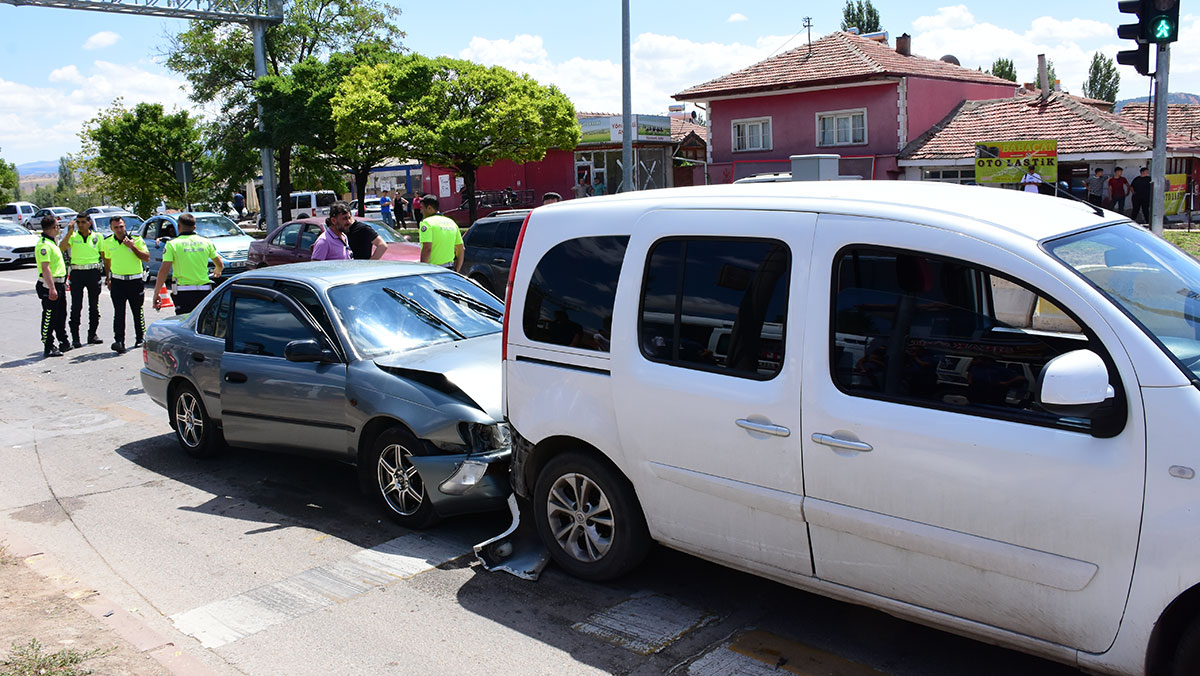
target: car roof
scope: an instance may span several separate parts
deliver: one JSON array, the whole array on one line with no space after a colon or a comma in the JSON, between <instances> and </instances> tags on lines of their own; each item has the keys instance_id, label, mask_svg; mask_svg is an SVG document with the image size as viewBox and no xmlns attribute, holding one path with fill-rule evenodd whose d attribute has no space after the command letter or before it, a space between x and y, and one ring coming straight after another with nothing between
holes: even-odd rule
<instances>
[{"instance_id":1,"label":"car roof","mask_svg":"<svg viewBox=\"0 0 1200 676\"><path fill-rule=\"evenodd\" d=\"M935 182L898 180L801 181L731 184L650 190L566 201L537 208L534 221L544 220L552 215L570 218L571 211L590 211L602 205L671 209L717 208L722 209L772 209L872 217L933 223L959 230L992 230L996 235L1037 241L1105 223L1124 222L1129 219L1110 211L1098 216L1091 206L1074 200L1028 193L1016 190Z\"/></svg>"},{"instance_id":2,"label":"car roof","mask_svg":"<svg viewBox=\"0 0 1200 676\"><path fill-rule=\"evenodd\" d=\"M519 218L523 218L533 210L531 209L509 209L507 210L500 210L492 212L476 220L475 223L483 221L492 220Z\"/></svg>"},{"instance_id":3,"label":"car roof","mask_svg":"<svg viewBox=\"0 0 1200 676\"><path fill-rule=\"evenodd\" d=\"M237 279L246 280L259 278L307 282L319 288L328 288L341 285L384 278L443 272L449 272L440 266L413 262L372 260L341 260L337 261L314 261L267 267L248 271L238 275Z\"/></svg>"}]
</instances>

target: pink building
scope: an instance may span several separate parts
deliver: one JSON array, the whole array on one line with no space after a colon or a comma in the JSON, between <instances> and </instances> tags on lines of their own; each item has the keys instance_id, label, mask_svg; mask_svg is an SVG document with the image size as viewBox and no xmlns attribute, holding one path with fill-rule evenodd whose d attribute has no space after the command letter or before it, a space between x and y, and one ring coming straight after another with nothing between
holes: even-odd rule
<instances>
[{"instance_id":1,"label":"pink building","mask_svg":"<svg viewBox=\"0 0 1200 676\"><path fill-rule=\"evenodd\" d=\"M694 103L707 110L709 183L725 183L754 174L790 170L789 155L822 153L842 155L841 173L871 179L897 179L903 175L896 158L904 147L943 118L964 100L994 99L1014 96L1017 84L952 63L952 57L936 60L910 54L911 38L901 35L894 50L886 42L886 35L862 36L839 32L674 95L676 100Z\"/></svg>"}]
</instances>

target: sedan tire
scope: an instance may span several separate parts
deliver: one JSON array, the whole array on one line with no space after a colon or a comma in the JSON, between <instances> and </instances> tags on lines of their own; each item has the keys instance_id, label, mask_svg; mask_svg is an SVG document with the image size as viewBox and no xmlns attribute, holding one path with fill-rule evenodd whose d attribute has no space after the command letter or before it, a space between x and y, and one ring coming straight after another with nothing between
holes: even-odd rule
<instances>
[{"instance_id":1,"label":"sedan tire","mask_svg":"<svg viewBox=\"0 0 1200 676\"><path fill-rule=\"evenodd\" d=\"M422 445L406 428L396 426L386 430L376 438L366 462L359 469L363 485L368 489L374 499L391 519L402 526L413 529L425 529L440 520L434 510L423 480L409 458L422 452Z\"/></svg>"},{"instance_id":2,"label":"sedan tire","mask_svg":"<svg viewBox=\"0 0 1200 676\"><path fill-rule=\"evenodd\" d=\"M178 443L188 455L198 458L207 458L217 455L223 449L223 441L219 432L204 408L203 402L194 387L187 383L182 383L174 389L170 408L172 423Z\"/></svg>"},{"instance_id":3,"label":"sedan tire","mask_svg":"<svg viewBox=\"0 0 1200 676\"><path fill-rule=\"evenodd\" d=\"M572 575L586 580L604 581L626 574L638 565L648 553L651 541L645 519L631 484L614 468L589 454L570 451L551 459L538 475L534 495L534 515L539 535L555 561Z\"/></svg>"}]
</instances>

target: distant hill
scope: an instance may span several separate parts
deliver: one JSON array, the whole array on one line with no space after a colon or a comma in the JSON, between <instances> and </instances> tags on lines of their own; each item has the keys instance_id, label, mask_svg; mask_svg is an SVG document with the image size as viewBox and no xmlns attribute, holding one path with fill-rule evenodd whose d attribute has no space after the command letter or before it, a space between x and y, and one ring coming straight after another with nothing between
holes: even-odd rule
<instances>
[{"instance_id":1,"label":"distant hill","mask_svg":"<svg viewBox=\"0 0 1200 676\"><path fill-rule=\"evenodd\" d=\"M1178 92L1170 92L1168 95L1168 104L1200 104L1200 95ZM1130 103L1145 103L1149 101L1149 97L1140 97L1131 99L1119 100L1114 105L1114 112L1119 113L1122 107Z\"/></svg>"},{"instance_id":2,"label":"distant hill","mask_svg":"<svg viewBox=\"0 0 1200 676\"><path fill-rule=\"evenodd\" d=\"M30 162L17 165L17 171L20 176L42 175L49 174L57 174L59 163L57 159L52 161L44 161Z\"/></svg>"}]
</instances>

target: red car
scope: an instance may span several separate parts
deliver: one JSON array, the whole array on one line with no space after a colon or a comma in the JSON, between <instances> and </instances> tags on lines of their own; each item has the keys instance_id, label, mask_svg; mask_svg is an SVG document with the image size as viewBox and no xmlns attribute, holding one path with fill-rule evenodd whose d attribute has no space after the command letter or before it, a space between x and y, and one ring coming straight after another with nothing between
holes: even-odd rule
<instances>
[{"instance_id":1,"label":"red car","mask_svg":"<svg viewBox=\"0 0 1200 676\"><path fill-rule=\"evenodd\" d=\"M311 217L288 222L278 227L266 237L249 244L248 267L252 269L270 266L309 261L313 244L325 228L325 217ZM369 225L387 242L388 250L383 256L383 260L406 261L420 261L420 245L409 242L404 237L381 221L362 220Z\"/></svg>"}]
</instances>

